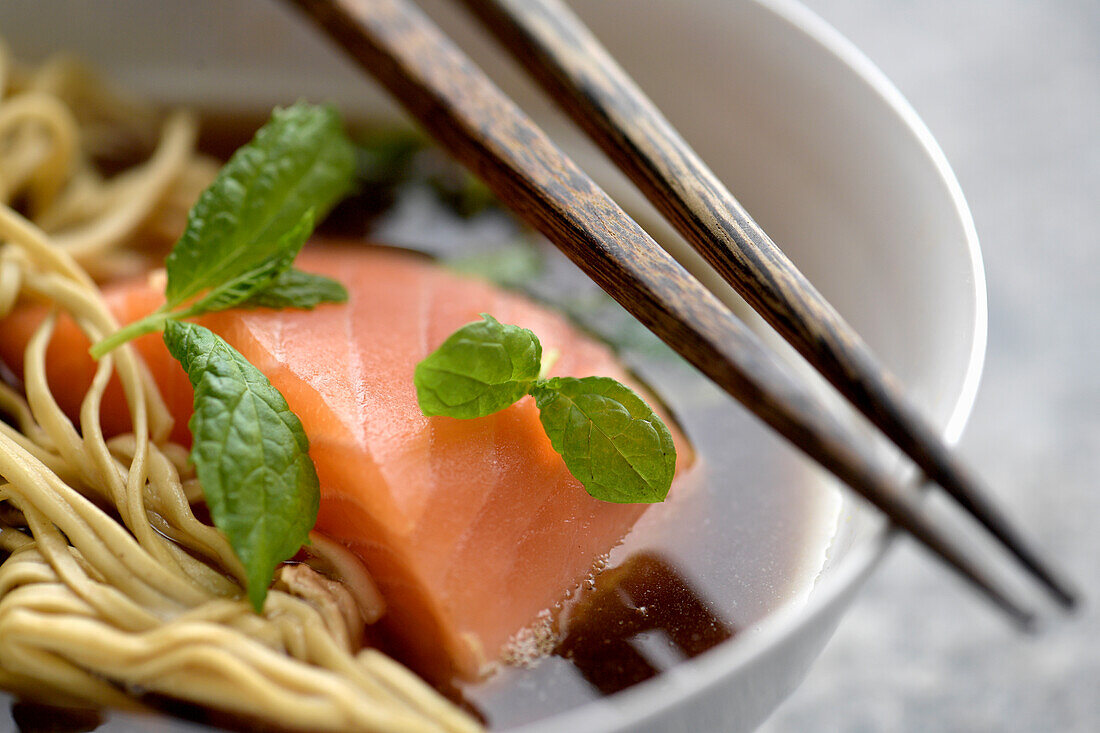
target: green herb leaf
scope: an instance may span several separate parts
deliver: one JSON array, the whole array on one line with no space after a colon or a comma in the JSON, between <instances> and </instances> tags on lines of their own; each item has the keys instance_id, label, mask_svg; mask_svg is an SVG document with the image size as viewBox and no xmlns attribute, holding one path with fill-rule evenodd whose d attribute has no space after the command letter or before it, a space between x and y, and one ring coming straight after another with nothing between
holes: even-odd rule
<instances>
[{"instance_id":1,"label":"green herb leaf","mask_svg":"<svg viewBox=\"0 0 1100 733\"><path fill-rule=\"evenodd\" d=\"M274 250L268 258L256 264L254 268L212 288L196 302L178 315L179 318L200 316L205 313L228 309L253 299L270 288L276 279L290 269L301 248L314 229L314 209L308 209L294 227L277 238Z\"/></svg>"},{"instance_id":2,"label":"green herb leaf","mask_svg":"<svg viewBox=\"0 0 1100 733\"><path fill-rule=\"evenodd\" d=\"M416 131L406 127L392 127L375 129L358 137L356 144L356 178L364 185L370 187L392 187L408 177L413 171L413 158L428 145L428 138Z\"/></svg>"},{"instance_id":3,"label":"green herb leaf","mask_svg":"<svg viewBox=\"0 0 1100 733\"><path fill-rule=\"evenodd\" d=\"M265 269L264 263L274 258L281 259L285 249L287 233L297 228L310 208L320 217L349 189L355 163L353 147L343 133L339 117L333 108L298 103L284 110L277 110L255 138L236 152L192 208L184 234L166 261L168 279L166 308L174 308L203 291L240 280Z\"/></svg>"},{"instance_id":4,"label":"green herb leaf","mask_svg":"<svg viewBox=\"0 0 1100 733\"><path fill-rule=\"evenodd\" d=\"M304 272L293 268L282 272L263 288L253 294L239 305L246 307L259 307L277 309L291 308L310 310L323 303L345 303L348 299L346 288L337 281L322 275Z\"/></svg>"},{"instance_id":5,"label":"green herb leaf","mask_svg":"<svg viewBox=\"0 0 1100 733\"><path fill-rule=\"evenodd\" d=\"M246 570L247 594L257 612L261 611L276 566L298 552L316 521L319 501L319 486L315 468L308 454L309 443L300 422L268 379L228 344L207 329L189 322L167 322L163 339L172 355L183 365L194 388L194 413L188 425L193 436L192 459L215 525L225 533Z\"/></svg>"},{"instance_id":6,"label":"green herb leaf","mask_svg":"<svg viewBox=\"0 0 1100 733\"><path fill-rule=\"evenodd\" d=\"M464 418L482 417L506 408L528 393L539 374L542 351L538 339L531 331L516 326L502 324L488 314L481 314L484 320L468 324L455 332L436 350L417 365L413 376L420 408L425 415Z\"/></svg>"},{"instance_id":7,"label":"green herb leaf","mask_svg":"<svg viewBox=\"0 0 1100 733\"><path fill-rule=\"evenodd\" d=\"M532 391L540 412L540 420L553 447L563 458L567 467L593 497L604 501L626 503L663 501L669 491L675 471L676 455L671 433L660 418L644 401L623 384L606 377L555 378L539 383Z\"/></svg>"},{"instance_id":8,"label":"green herb leaf","mask_svg":"<svg viewBox=\"0 0 1100 733\"><path fill-rule=\"evenodd\" d=\"M460 273L479 277L507 288L522 289L540 276L546 267L543 258L536 246L520 241L511 246L494 251L466 255L446 262L447 267Z\"/></svg>"}]
</instances>

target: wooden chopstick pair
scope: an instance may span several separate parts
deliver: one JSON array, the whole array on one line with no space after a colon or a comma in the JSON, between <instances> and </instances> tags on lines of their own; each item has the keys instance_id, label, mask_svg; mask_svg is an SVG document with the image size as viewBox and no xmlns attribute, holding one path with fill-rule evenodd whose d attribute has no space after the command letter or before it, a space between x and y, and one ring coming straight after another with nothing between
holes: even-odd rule
<instances>
[{"instance_id":1,"label":"wooden chopstick pair","mask_svg":"<svg viewBox=\"0 0 1100 733\"><path fill-rule=\"evenodd\" d=\"M452 155L480 176L501 200L540 231L626 309L696 367L792 443L886 513L897 524L934 551L1022 625L1031 625L1035 615L1010 598L964 547L928 517L919 499L892 477L865 441L855 434L704 286L688 273L586 175L409 0L292 0L399 100ZM720 274L844 396L997 538L1066 608L1075 604L1075 593L1008 522L928 424L912 409L862 341L757 225L571 11L556 0L462 0L605 151Z\"/></svg>"}]
</instances>

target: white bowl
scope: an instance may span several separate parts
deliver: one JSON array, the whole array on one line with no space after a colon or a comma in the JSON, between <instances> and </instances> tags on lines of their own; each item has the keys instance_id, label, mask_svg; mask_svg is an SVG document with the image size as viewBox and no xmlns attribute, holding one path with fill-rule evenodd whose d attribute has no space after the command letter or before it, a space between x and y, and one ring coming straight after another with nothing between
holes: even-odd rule
<instances>
[{"instance_id":1,"label":"white bowl","mask_svg":"<svg viewBox=\"0 0 1100 733\"><path fill-rule=\"evenodd\" d=\"M819 18L790 0L725 1L721 0L583 0L574 6L776 241L853 324L905 384L949 442L957 441L971 408L983 360L986 331L984 276L972 221L953 174L931 135L899 93L857 49ZM226 109L257 110L301 96L336 98L350 114L396 115L382 94L281 5L263 0L167 4L122 0L101 4L35 0L6 0L0 7L0 27L17 54L38 57L61 48L77 51L129 87L158 99ZM795 688L826 642L856 590L889 546L889 535L874 513L847 499L824 566L805 602L788 604L752 630L643 684L525 727L524 731L752 730ZM516 98L648 225L658 219L600 156L587 146L449 2L421 3ZM692 269L698 269L698 258L676 243L678 255ZM665 227L652 225L660 241L678 242ZM737 299L723 285L712 286L732 303Z\"/></svg>"}]
</instances>

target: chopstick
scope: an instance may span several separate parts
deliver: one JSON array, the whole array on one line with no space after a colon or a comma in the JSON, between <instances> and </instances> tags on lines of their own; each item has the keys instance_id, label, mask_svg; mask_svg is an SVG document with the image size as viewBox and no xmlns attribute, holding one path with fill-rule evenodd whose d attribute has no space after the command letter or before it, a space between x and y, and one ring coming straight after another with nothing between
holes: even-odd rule
<instances>
[{"instance_id":1,"label":"chopstick","mask_svg":"<svg viewBox=\"0 0 1100 733\"><path fill-rule=\"evenodd\" d=\"M403 0L291 0L391 92L452 155L479 175L496 195L570 257L586 274L671 347L780 434L884 512L891 520L917 538L1021 625L1029 628L1035 616L1005 593L991 574L946 531L930 520L918 498L885 469L869 444L829 412L821 400L708 290L653 241L645 231L602 191L415 6Z\"/></svg>"},{"instance_id":2,"label":"chopstick","mask_svg":"<svg viewBox=\"0 0 1100 733\"><path fill-rule=\"evenodd\" d=\"M1067 608L1075 605L1075 593L987 496L986 491L900 391L897 380L880 364L866 344L772 241L573 12L558 0L461 0L633 182L676 229L741 296L858 410L913 460L929 479L942 487L984 527Z\"/></svg>"}]
</instances>

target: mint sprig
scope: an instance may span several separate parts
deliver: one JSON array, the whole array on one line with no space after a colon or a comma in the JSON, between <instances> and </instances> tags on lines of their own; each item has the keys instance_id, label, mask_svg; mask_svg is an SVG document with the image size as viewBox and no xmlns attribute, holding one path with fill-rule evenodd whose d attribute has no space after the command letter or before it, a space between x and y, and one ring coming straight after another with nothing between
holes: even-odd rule
<instances>
[{"instance_id":1,"label":"mint sprig","mask_svg":"<svg viewBox=\"0 0 1100 733\"><path fill-rule=\"evenodd\" d=\"M305 545L317 515L320 493L306 435L281 394L266 377L216 334L183 319L233 307L312 308L323 302L346 302L348 292L334 280L292 269L292 263L313 230L315 219L325 214L351 187L355 154L334 109L300 103L276 112L250 143L236 152L192 208L185 231L167 259L166 303L157 312L117 331L91 348L96 359L139 335L163 330L166 347L184 367L195 390L191 458L216 527L225 533L245 569L247 595L257 612L261 611L275 568Z\"/></svg>"},{"instance_id":2,"label":"mint sprig","mask_svg":"<svg viewBox=\"0 0 1100 733\"><path fill-rule=\"evenodd\" d=\"M298 103L286 109L276 111L251 142L238 150L221 170L214 183L199 198L190 213L184 234L165 262L168 279L166 294L169 308L253 270L295 245L285 238L301 226L303 217L311 210L320 218L349 190L355 165L354 148L343 132L339 116L332 107Z\"/></svg>"},{"instance_id":3,"label":"mint sprig","mask_svg":"<svg viewBox=\"0 0 1100 733\"><path fill-rule=\"evenodd\" d=\"M165 304L150 316L128 325L92 347L91 354L98 359L121 344L146 333L161 331L168 320L178 320L232 307L259 298L286 272L313 230L314 220L322 217L350 190L355 164L354 149L334 108L298 103L286 109L275 111L270 121L223 166L213 184L203 192L189 214L186 229L166 260L167 283ZM332 290L326 286L309 292L293 291L301 300L292 300L287 307L313 307Z\"/></svg>"},{"instance_id":4,"label":"mint sprig","mask_svg":"<svg viewBox=\"0 0 1100 733\"><path fill-rule=\"evenodd\" d=\"M490 315L482 314L483 320L461 327L415 367L414 382L420 407L425 415L469 419L487 416L505 408L527 395L533 395L540 413L540 421L555 450L562 456L567 468L593 498L616 503L651 503L665 500L675 474L676 450L669 429L651 407L628 387L609 377L547 378L542 377L542 347L535 333L517 326L500 323Z\"/></svg>"}]
</instances>

